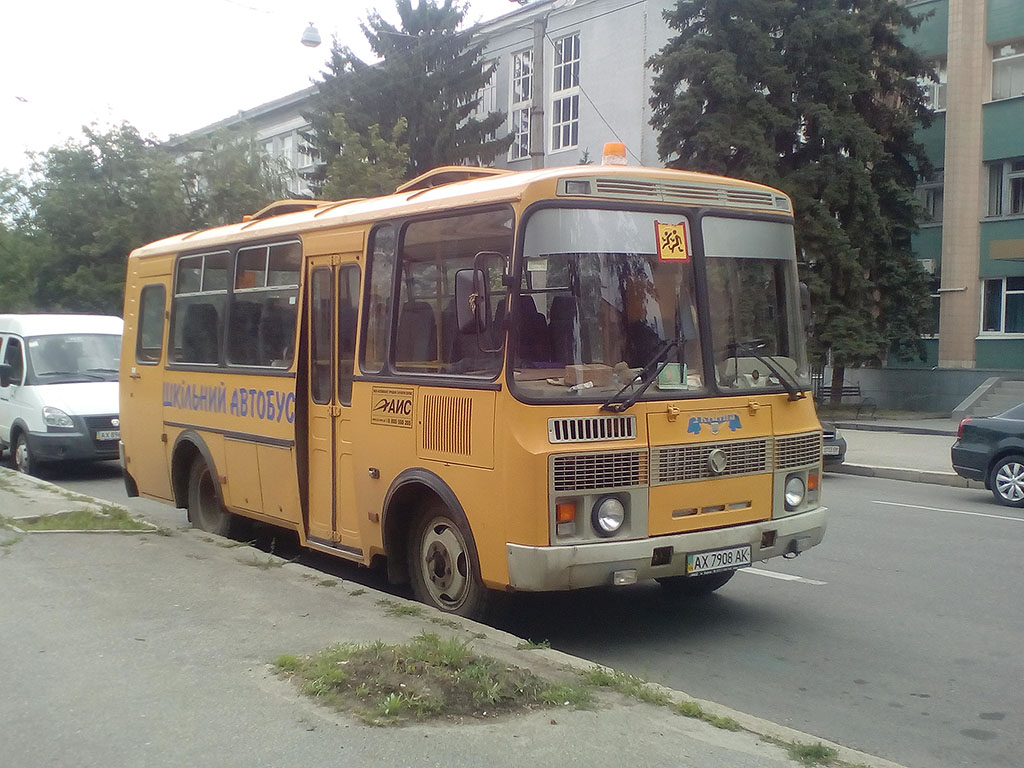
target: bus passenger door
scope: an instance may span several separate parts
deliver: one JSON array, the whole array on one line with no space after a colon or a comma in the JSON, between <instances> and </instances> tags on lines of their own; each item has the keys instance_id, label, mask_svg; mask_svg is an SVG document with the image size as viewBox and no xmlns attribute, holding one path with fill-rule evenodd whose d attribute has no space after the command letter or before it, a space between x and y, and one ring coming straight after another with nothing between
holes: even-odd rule
<instances>
[{"instance_id":1,"label":"bus passenger door","mask_svg":"<svg viewBox=\"0 0 1024 768\"><path fill-rule=\"evenodd\" d=\"M362 554L355 507L352 467L352 445L351 386L354 357L359 278L359 266L352 264L336 267L331 264L338 257L311 257L308 280L309 354L309 402L308 406L309 506L308 533L310 538L357 555Z\"/></svg>"}]
</instances>

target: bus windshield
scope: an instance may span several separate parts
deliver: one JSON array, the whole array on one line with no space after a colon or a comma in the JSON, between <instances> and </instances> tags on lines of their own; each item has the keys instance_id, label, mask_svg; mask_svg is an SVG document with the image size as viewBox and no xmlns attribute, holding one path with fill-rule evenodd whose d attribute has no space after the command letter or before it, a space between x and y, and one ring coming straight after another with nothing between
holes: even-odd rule
<instances>
[{"instance_id":1,"label":"bus windshield","mask_svg":"<svg viewBox=\"0 0 1024 768\"><path fill-rule=\"evenodd\" d=\"M792 225L782 223L708 216L702 222L707 269L712 345L718 386L726 391L786 387L785 377L792 388L807 389L809 382L800 304L799 286L794 258L795 248Z\"/></svg>"},{"instance_id":2,"label":"bus windshield","mask_svg":"<svg viewBox=\"0 0 1024 768\"><path fill-rule=\"evenodd\" d=\"M664 397L666 390L704 391L705 385L696 307L696 291L693 259L666 260L659 258L656 246L656 222L677 225L685 219L679 215L576 208L542 210L530 217L525 234L523 273L516 314L513 381L524 399L580 398L604 400L621 388L644 377L645 367L658 374L644 397ZM687 234L691 229L685 225L678 230Z\"/></svg>"},{"instance_id":3,"label":"bus windshield","mask_svg":"<svg viewBox=\"0 0 1024 768\"><path fill-rule=\"evenodd\" d=\"M710 329L702 333L698 321L692 224L685 215L601 209L546 209L535 213L527 223L512 353L514 386L523 399L541 401L559 400L662 399L688 394L708 394L711 377L720 391L767 389L774 391L806 388L807 367L801 332L799 296L791 224L710 216L703 219L708 276ZM657 230L666 226L682 241L673 254L659 253ZM715 369L712 377L704 370L702 343L710 343Z\"/></svg>"}]
</instances>

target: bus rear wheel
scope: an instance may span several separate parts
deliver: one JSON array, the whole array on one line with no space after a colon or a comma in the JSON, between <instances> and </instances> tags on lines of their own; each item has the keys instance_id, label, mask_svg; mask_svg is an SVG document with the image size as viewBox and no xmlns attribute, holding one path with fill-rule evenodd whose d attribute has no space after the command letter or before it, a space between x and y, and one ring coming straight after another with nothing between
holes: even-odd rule
<instances>
[{"instance_id":1,"label":"bus rear wheel","mask_svg":"<svg viewBox=\"0 0 1024 768\"><path fill-rule=\"evenodd\" d=\"M188 512L192 526L204 531L225 537L229 535L232 528L233 516L223 507L216 492L215 479L206 461L198 457L194 462L189 473L188 494Z\"/></svg>"},{"instance_id":2,"label":"bus rear wheel","mask_svg":"<svg viewBox=\"0 0 1024 768\"><path fill-rule=\"evenodd\" d=\"M473 539L467 523L461 516L451 512L444 504L437 502L427 506L418 517L412 529L408 549L410 579L416 599L447 613L478 619L485 615L489 594L479 575L479 564Z\"/></svg>"},{"instance_id":3,"label":"bus rear wheel","mask_svg":"<svg viewBox=\"0 0 1024 768\"><path fill-rule=\"evenodd\" d=\"M695 576L678 576L666 577L657 579L658 583L672 594L690 597L696 597L709 594L725 585L735 575L735 570Z\"/></svg>"}]
</instances>

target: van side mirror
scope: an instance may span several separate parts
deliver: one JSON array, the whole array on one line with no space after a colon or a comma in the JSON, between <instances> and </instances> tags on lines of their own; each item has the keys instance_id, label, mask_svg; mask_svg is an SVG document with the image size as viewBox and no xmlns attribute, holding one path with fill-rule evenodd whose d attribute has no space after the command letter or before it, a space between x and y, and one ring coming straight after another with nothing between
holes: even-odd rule
<instances>
[{"instance_id":1,"label":"van side mirror","mask_svg":"<svg viewBox=\"0 0 1024 768\"><path fill-rule=\"evenodd\" d=\"M11 364L0 363L0 388L7 388L12 384L11 378L13 371Z\"/></svg>"},{"instance_id":2,"label":"van side mirror","mask_svg":"<svg viewBox=\"0 0 1024 768\"><path fill-rule=\"evenodd\" d=\"M462 269L455 272L455 295L457 323L460 334L484 333L488 327L488 319L490 315L490 296L486 273L481 269Z\"/></svg>"}]
</instances>

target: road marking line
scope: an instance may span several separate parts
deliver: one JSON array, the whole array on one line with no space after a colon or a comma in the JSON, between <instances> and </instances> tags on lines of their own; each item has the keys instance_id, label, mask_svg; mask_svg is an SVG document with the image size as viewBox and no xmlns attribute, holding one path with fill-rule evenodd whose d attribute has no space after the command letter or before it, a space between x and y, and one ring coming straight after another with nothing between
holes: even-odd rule
<instances>
[{"instance_id":1,"label":"road marking line","mask_svg":"<svg viewBox=\"0 0 1024 768\"><path fill-rule=\"evenodd\" d=\"M912 504L873 500L875 504L903 507L918 509L951 513L970 516L974 516L1018 522L1024 522L1024 518L1006 516L984 513L980 513L961 510L938 508Z\"/></svg>"},{"instance_id":2,"label":"road marking line","mask_svg":"<svg viewBox=\"0 0 1024 768\"><path fill-rule=\"evenodd\" d=\"M752 567L739 569L741 573L744 572L776 579L787 581L794 581L814 585L826 585L827 582L810 579L794 575L770 571Z\"/></svg>"}]
</instances>

